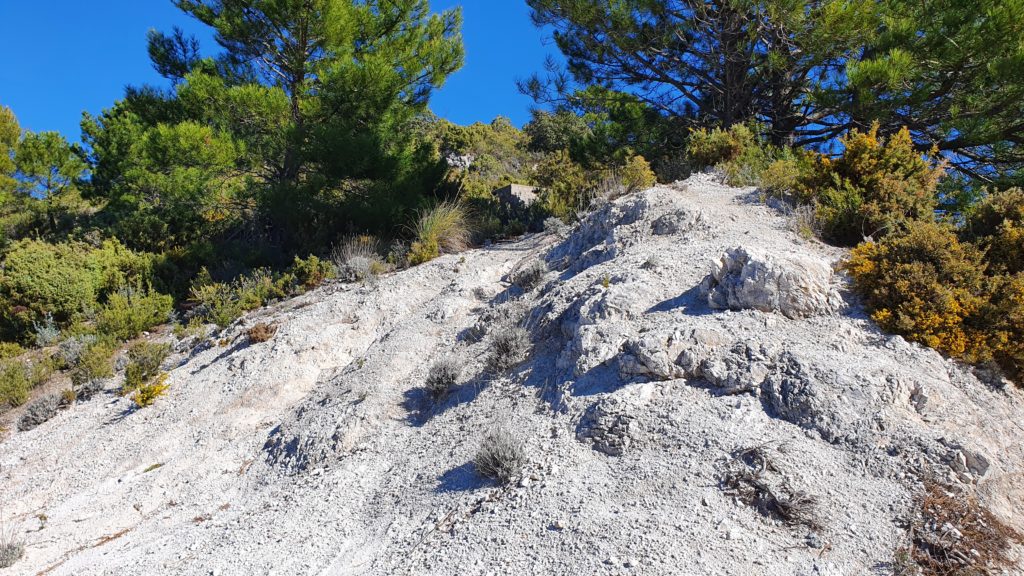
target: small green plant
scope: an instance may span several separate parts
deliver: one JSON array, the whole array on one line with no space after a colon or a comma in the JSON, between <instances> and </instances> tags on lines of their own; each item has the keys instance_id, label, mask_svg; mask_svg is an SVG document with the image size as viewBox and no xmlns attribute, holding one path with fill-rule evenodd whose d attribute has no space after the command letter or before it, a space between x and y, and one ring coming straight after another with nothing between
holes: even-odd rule
<instances>
[{"instance_id":1,"label":"small green plant","mask_svg":"<svg viewBox=\"0 0 1024 576\"><path fill-rule=\"evenodd\" d=\"M435 363L431 366L426 379L425 386L432 398L436 400L440 399L447 395L458 383L462 369L462 364L457 358L445 357Z\"/></svg>"},{"instance_id":2,"label":"small green plant","mask_svg":"<svg viewBox=\"0 0 1024 576\"><path fill-rule=\"evenodd\" d=\"M520 473L526 464L527 460L523 444L511 432L507 427L501 426L493 429L485 436L474 458L474 466L478 473L503 485L508 484Z\"/></svg>"},{"instance_id":3,"label":"small green plant","mask_svg":"<svg viewBox=\"0 0 1024 576\"><path fill-rule=\"evenodd\" d=\"M86 346L79 356L77 364L71 371L72 382L79 387L103 379L112 377L114 373L112 358L118 347L116 340L110 337L104 337Z\"/></svg>"},{"instance_id":4,"label":"small green plant","mask_svg":"<svg viewBox=\"0 0 1024 576\"><path fill-rule=\"evenodd\" d=\"M736 124L725 130L717 127L710 130L703 128L692 130L689 135L686 147L686 154L694 166L703 169L736 160L747 150L758 146L756 136L748 126L741 124Z\"/></svg>"},{"instance_id":5,"label":"small green plant","mask_svg":"<svg viewBox=\"0 0 1024 576\"><path fill-rule=\"evenodd\" d=\"M298 285L305 289L311 289L317 287L327 280L335 276L334 268L330 262L322 260L316 256L312 255L303 260L296 256L292 266L290 272L295 278Z\"/></svg>"},{"instance_id":6,"label":"small green plant","mask_svg":"<svg viewBox=\"0 0 1024 576\"><path fill-rule=\"evenodd\" d=\"M161 463L155 463L145 468L147 469L144 469L143 473L147 473L151 472L160 468L165 464Z\"/></svg>"},{"instance_id":7,"label":"small green plant","mask_svg":"<svg viewBox=\"0 0 1024 576\"><path fill-rule=\"evenodd\" d=\"M14 342L0 342L0 360L5 360L17 357L24 353L26 349Z\"/></svg>"},{"instance_id":8,"label":"small green plant","mask_svg":"<svg viewBox=\"0 0 1024 576\"><path fill-rule=\"evenodd\" d=\"M169 388L167 382L168 374L162 372L152 381L137 388L131 396L132 400L138 408L145 408L150 406L160 397L164 395Z\"/></svg>"},{"instance_id":9,"label":"small green plant","mask_svg":"<svg viewBox=\"0 0 1024 576\"><path fill-rule=\"evenodd\" d=\"M122 395L126 395L141 389L151 383L159 374L161 365L170 353L170 346L166 344L161 344L145 342L138 342L128 349L129 363L125 370L125 379L122 388Z\"/></svg>"},{"instance_id":10,"label":"small green plant","mask_svg":"<svg viewBox=\"0 0 1024 576\"><path fill-rule=\"evenodd\" d=\"M602 276L601 281L601 285L604 289L608 289L610 287L611 283L611 277L607 274L606 274Z\"/></svg>"}]
</instances>

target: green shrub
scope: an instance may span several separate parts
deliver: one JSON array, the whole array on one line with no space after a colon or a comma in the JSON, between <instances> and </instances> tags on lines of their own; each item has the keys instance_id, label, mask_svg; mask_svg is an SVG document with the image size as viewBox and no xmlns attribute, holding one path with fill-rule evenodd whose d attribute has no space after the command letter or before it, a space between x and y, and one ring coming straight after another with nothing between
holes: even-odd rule
<instances>
[{"instance_id":1,"label":"green shrub","mask_svg":"<svg viewBox=\"0 0 1024 576\"><path fill-rule=\"evenodd\" d=\"M622 181L628 192L633 192L647 189L655 185L657 181L655 174L650 165L643 156L636 155L629 157L621 170L621 175Z\"/></svg>"},{"instance_id":2,"label":"green shrub","mask_svg":"<svg viewBox=\"0 0 1024 576\"><path fill-rule=\"evenodd\" d=\"M960 242L951 227L933 222L919 221L907 223L906 233L890 235L878 243L865 243L855 248L845 268L855 280L855 289L864 299L874 318L882 328L902 335L952 356L975 360L984 358L988 353L984 340L971 325L970 320L981 311L985 303L984 289L985 285L983 254L972 245Z\"/></svg>"},{"instance_id":3,"label":"green shrub","mask_svg":"<svg viewBox=\"0 0 1024 576\"><path fill-rule=\"evenodd\" d=\"M321 260L317 256L311 255L304 260L296 256L290 272L294 277L298 285L306 289L314 288L320 285L325 281L335 276L335 272L332 264L328 261Z\"/></svg>"},{"instance_id":4,"label":"green shrub","mask_svg":"<svg viewBox=\"0 0 1024 576\"><path fill-rule=\"evenodd\" d=\"M171 351L170 345L145 342L138 342L130 347L128 351L129 362L125 370L125 379L122 388L122 396L140 389L151 382L160 372L160 367Z\"/></svg>"},{"instance_id":5,"label":"green shrub","mask_svg":"<svg viewBox=\"0 0 1024 576\"><path fill-rule=\"evenodd\" d=\"M173 308L173 299L169 296L154 292L144 291L124 290L111 295L97 318L97 328L100 333L124 340L128 340L153 327L166 322Z\"/></svg>"},{"instance_id":6,"label":"green shrub","mask_svg":"<svg viewBox=\"0 0 1024 576\"><path fill-rule=\"evenodd\" d=\"M574 216L579 211L587 208L592 200L591 183L585 170L571 158L567 151L562 151L549 155L538 165L534 175L534 180L541 189L539 202L548 214L566 220Z\"/></svg>"},{"instance_id":7,"label":"green shrub","mask_svg":"<svg viewBox=\"0 0 1024 576\"><path fill-rule=\"evenodd\" d=\"M236 293L231 286L223 283L211 283L194 286L191 292L191 299L199 305L196 310L197 316L215 324L221 328L228 326L245 312Z\"/></svg>"},{"instance_id":8,"label":"green shrub","mask_svg":"<svg viewBox=\"0 0 1024 576\"><path fill-rule=\"evenodd\" d=\"M24 353L25 349L17 343L11 342L0 342L0 360L4 360L17 357Z\"/></svg>"},{"instance_id":9,"label":"green shrub","mask_svg":"<svg viewBox=\"0 0 1024 576\"><path fill-rule=\"evenodd\" d=\"M736 124L725 130L717 127L710 130L703 128L691 130L686 146L686 154L692 165L700 169L712 167L737 160L751 149L755 149L759 147L756 136L752 130L744 124Z\"/></svg>"},{"instance_id":10,"label":"green shrub","mask_svg":"<svg viewBox=\"0 0 1024 576\"><path fill-rule=\"evenodd\" d=\"M817 155L799 150L783 149L779 157L771 161L760 174L759 186L761 191L768 196L787 200L799 205L812 203L814 199L813 194L808 194L807 188L801 185L802 181L808 178L817 160Z\"/></svg>"},{"instance_id":11,"label":"green shrub","mask_svg":"<svg viewBox=\"0 0 1024 576\"><path fill-rule=\"evenodd\" d=\"M30 381L24 366L20 362L8 361L0 364L0 403L12 407L20 406L28 401L30 389Z\"/></svg>"},{"instance_id":12,"label":"green shrub","mask_svg":"<svg viewBox=\"0 0 1024 576\"><path fill-rule=\"evenodd\" d=\"M988 348L986 354L999 365L1010 378L1019 384L1024 385L1024 271L1013 275L1000 275L989 279L988 299L981 312L972 322L976 330L985 332L985 342ZM984 355L981 360L987 359Z\"/></svg>"},{"instance_id":13,"label":"green shrub","mask_svg":"<svg viewBox=\"0 0 1024 576\"><path fill-rule=\"evenodd\" d=\"M5 256L3 272L0 276L0 319L11 337L29 343L35 335L33 323L41 322L51 314L57 328L65 327L91 316L109 294L129 287L152 285L155 256L130 251L115 240L104 241L99 248L83 242L71 242L52 244L36 240L22 240L11 247Z\"/></svg>"},{"instance_id":14,"label":"green shrub","mask_svg":"<svg viewBox=\"0 0 1024 576\"><path fill-rule=\"evenodd\" d=\"M132 400L138 408L144 408L150 406L160 397L164 395L169 387L167 383L168 374L161 372L156 378L134 390L131 397Z\"/></svg>"},{"instance_id":15,"label":"green shrub","mask_svg":"<svg viewBox=\"0 0 1024 576\"><path fill-rule=\"evenodd\" d=\"M738 158L747 144L746 139L746 128L736 125L727 130L716 127L710 130L703 128L695 129L690 131L686 147L686 153L692 164L700 168L708 168Z\"/></svg>"},{"instance_id":16,"label":"green shrub","mask_svg":"<svg viewBox=\"0 0 1024 576\"><path fill-rule=\"evenodd\" d=\"M455 202L444 202L431 209L425 210L420 213L415 229L416 238L411 247L408 258L411 265L424 263L444 253L455 253L465 250L470 246L472 231L468 216L463 208Z\"/></svg>"},{"instance_id":17,"label":"green shrub","mask_svg":"<svg viewBox=\"0 0 1024 576\"><path fill-rule=\"evenodd\" d=\"M116 340L111 337L103 337L89 344L79 355L77 364L70 372L72 382L77 386L81 386L94 381L112 377L114 373L112 358L118 348Z\"/></svg>"},{"instance_id":18,"label":"green shrub","mask_svg":"<svg viewBox=\"0 0 1024 576\"><path fill-rule=\"evenodd\" d=\"M809 175L796 185L803 195L814 199L819 220L825 239L838 245L853 246L867 236L879 240L886 235L903 231L912 221L932 219L937 202L936 191L944 169L919 153L905 128L887 140L878 138L876 125L867 134L854 131L842 140L845 149L843 155L835 159L820 157Z\"/></svg>"},{"instance_id":19,"label":"green shrub","mask_svg":"<svg viewBox=\"0 0 1024 576\"><path fill-rule=\"evenodd\" d=\"M1015 188L990 194L971 212L966 225L966 236L983 248L994 270L1010 274L1024 272L1024 189Z\"/></svg>"}]
</instances>

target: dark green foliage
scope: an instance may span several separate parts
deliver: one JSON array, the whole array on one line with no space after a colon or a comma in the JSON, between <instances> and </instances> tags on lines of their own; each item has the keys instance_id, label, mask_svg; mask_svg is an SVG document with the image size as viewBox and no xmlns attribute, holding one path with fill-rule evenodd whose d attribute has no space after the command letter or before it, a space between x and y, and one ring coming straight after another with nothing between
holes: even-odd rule
<instances>
[{"instance_id":1,"label":"dark green foliage","mask_svg":"<svg viewBox=\"0 0 1024 576\"><path fill-rule=\"evenodd\" d=\"M87 346L79 356L77 364L71 371L71 378L77 389L90 390L89 386L95 381L112 377L114 372L113 367L113 356L117 350L117 343L112 337L103 337ZM90 395L79 392L83 396Z\"/></svg>"},{"instance_id":2,"label":"dark green foliage","mask_svg":"<svg viewBox=\"0 0 1024 576\"><path fill-rule=\"evenodd\" d=\"M4 256L5 269L0 278L0 316L9 338L26 341L34 331L33 323L41 321L51 314L58 326L65 326L98 312L107 298L118 291L136 286L152 284L155 258L150 255L133 252L114 240L104 242L99 248L80 242L52 244L36 240L24 240L15 244Z\"/></svg>"},{"instance_id":3,"label":"dark green foliage","mask_svg":"<svg viewBox=\"0 0 1024 576\"><path fill-rule=\"evenodd\" d=\"M965 229L966 236L976 242L985 249L989 260L996 269L1011 274L1024 272L1024 189L1014 188L1005 191L991 193L973 209L968 219Z\"/></svg>"},{"instance_id":4,"label":"dark green foliage","mask_svg":"<svg viewBox=\"0 0 1024 576\"><path fill-rule=\"evenodd\" d=\"M1024 151L1024 53L1016 39L1024 38L1024 4L1018 0L925 0L914 2L879 2L883 24L860 60L850 62L847 75L849 83L841 106L863 128L878 120L884 133L892 134L907 125L919 150L936 146L963 174L981 181L1020 182Z\"/></svg>"},{"instance_id":5,"label":"dark green foliage","mask_svg":"<svg viewBox=\"0 0 1024 576\"><path fill-rule=\"evenodd\" d=\"M30 388L30 382L24 366L20 363L15 361L5 361L0 364L0 405L6 405L12 407L16 407L23 404L28 400Z\"/></svg>"},{"instance_id":6,"label":"dark green foliage","mask_svg":"<svg viewBox=\"0 0 1024 576\"><path fill-rule=\"evenodd\" d=\"M838 245L853 246L867 238L880 239L886 235L901 232L911 223L918 220L932 221L938 202L938 184L944 172L943 165L915 150L908 131L902 130L886 140L877 135L877 126L866 132L853 131L842 140L844 152L835 158L798 153L768 165L762 176L768 176L768 191L789 199L798 204L810 204L814 206L818 226L824 239Z\"/></svg>"},{"instance_id":7,"label":"dark green foliage","mask_svg":"<svg viewBox=\"0 0 1024 576\"><path fill-rule=\"evenodd\" d=\"M811 94L830 83L830 75L841 70L843 60L856 54L875 26L874 2L827 0L752 2L697 2L686 0L599 2L576 0L528 0L536 24L553 28L555 41L568 59L568 73L576 83L636 91L656 109L674 117L727 127L754 118L768 122L772 142L779 144L802 129L812 131L813 119L801 113ZM531 93L544 94L544 87L563 93L572 85L565 76L555 75L549 87L536 78Z\"/></svg>"},{"instance_id":8,"label":"dark green foliage","mask_svg":"<svg viewBox=\"0 0 1024 576\"><path fill-rule=\"evenodd\" d=\"M170 296L150 291L139 291L126 289L110 295L106 303L97 315L96 326L101 333L123 340L128 340L153 327L167 322L172 310L173 300Z\"/></svg>"}]
</instances>

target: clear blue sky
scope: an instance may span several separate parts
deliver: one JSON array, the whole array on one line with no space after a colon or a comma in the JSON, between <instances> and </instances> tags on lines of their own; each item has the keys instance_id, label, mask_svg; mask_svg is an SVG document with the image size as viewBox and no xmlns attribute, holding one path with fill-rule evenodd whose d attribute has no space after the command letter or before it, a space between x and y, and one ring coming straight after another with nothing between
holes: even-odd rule
<instances>
[{"instance_id":1,"label":"clear blue sky","mask_svg":"<svg viewBox=\"0 0 1024 576\"><path fill-rule=\"evenodd\" d=\"M97 113L121 97L125 86L165 82L151 69L146 52L145 32L152 28L168 30L176 24L200 37L205 54L216 49L208 29L180 13L168 0L38 0L27 2L0 0L0 20L4 27L0 39L0 104L11 106L23 128L35 131L58 130L73 140L80 138L79 122L82 111ZM525 0L430 0L434 11L463 5L466 64L432 100L431 107L439 115L461 124L490 120L497 115L506 115L519 125L526 121L531 101L516 92L514 81L542 69L545 55L557 52L548 35L532 26Z\"/></svg>"}]
</instances>

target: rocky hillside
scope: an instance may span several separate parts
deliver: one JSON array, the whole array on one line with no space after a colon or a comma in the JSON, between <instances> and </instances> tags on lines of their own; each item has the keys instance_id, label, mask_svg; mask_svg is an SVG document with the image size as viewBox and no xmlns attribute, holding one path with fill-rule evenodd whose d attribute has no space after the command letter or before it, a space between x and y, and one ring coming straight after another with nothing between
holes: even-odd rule
<instances>
[{"instance_id":1,"label":"rocky hillside","mask_svg":"<svg viewBox=\"0 0 1024 576\"><path fill-rule=\"evenodd\" d=\"M1017 389L979 380L971 370L877 329L847 293L835 267L844 252L797 236L786 216L760 203L752 190L727 188L699 175L688 181L628 196L598 209L577 226L436 260L365 284L334 284L260 311L202 342L177 342L168 395L142 411L113 392L119 384L31 431L13 433L0 444L3 515L27 542L25 557L1 574L122 575L163 574L681 574L850 575L895 573L921 512L923 485L934 485L978 500L1008 527L1024 528L1024 399ZM499 427L522 443L526 461L506 486L483 479L472 462L484 437ZM966 530L929 521L913 537L966 549L964 564L984 562L987 551L971 544ZM442 361L457 368L454 389L436 398L424 388L431 367ZM264 343L249 343L245 330L259 322L278 325L276 336ZM516 326L527 329L528 347L516 349Z\"/></svg>"}]
</instances>

